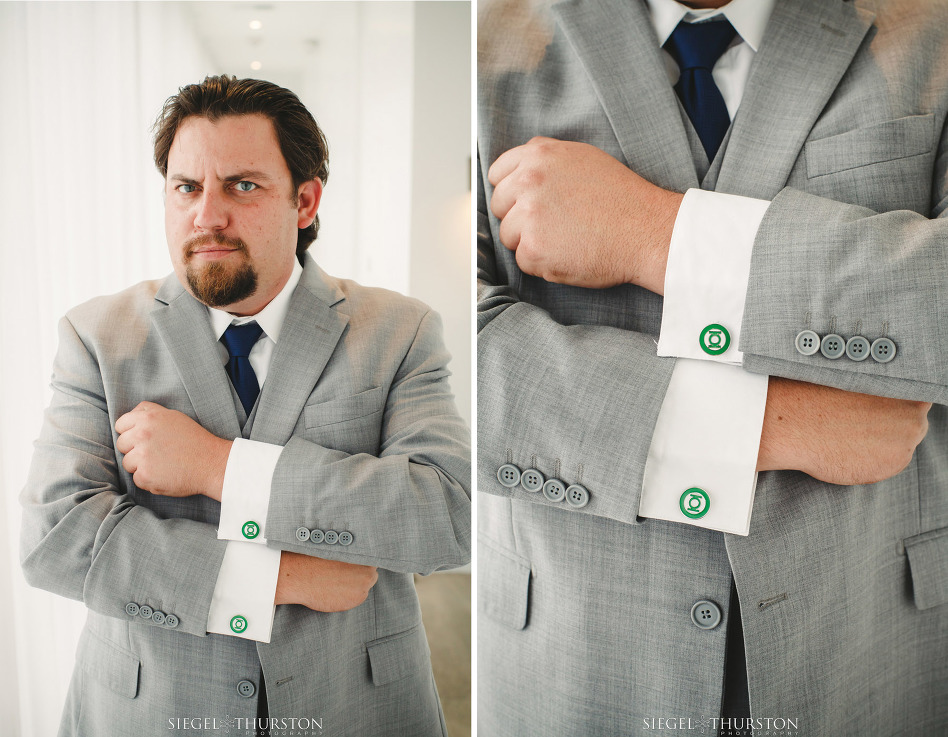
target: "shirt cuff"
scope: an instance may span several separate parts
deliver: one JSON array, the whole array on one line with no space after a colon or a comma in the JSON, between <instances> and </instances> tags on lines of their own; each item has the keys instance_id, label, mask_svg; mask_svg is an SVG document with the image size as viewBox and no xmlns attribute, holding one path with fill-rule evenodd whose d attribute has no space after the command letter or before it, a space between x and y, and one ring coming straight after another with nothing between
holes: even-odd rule
<instances>
[{"instance_id":1,"label":"shirt cuff","mask_svg":"<svg viewBox=\"0 0 948 737\"><path fill-rule=\"evenodd\" d=\"M253 542L266 545L266 520L269 504L273 474L283 448L280 446L238 438L233 443L226 466L222 490L221 511L218 532L219 539Z\"/></svg>"},{"instance_id":2,"label":"shirt cuff","mask_svg":"<svg viewBox=\"0 0 948 737\"><path fill-rule=\"evenodd\" d=\"M664 287L663 317L657 355L708 360L740 365L743 356L738 349L754 241L761 221L770 203L762 200L690 188L686 193L677 215L670 244Z\"/></svg>"},{"instance_id":3,"label":"shirt cuff","mask_svg":"<svg viewBox=\"0 0 948 737\"><path fill-rule=\"evenodd\" d=\"M240 542L228 542L212 598L208 616L207 632L234 636L266 643L270 642L275 606L275 597L281 557L281 550Z\"/></svg>"},{"instance_id":4,"label":"shirt cuff","mask_svg":"<svg viewBox=\"0 0 948 737\"><path fill-rule=\"evenodd\" d=\"M717 363L679 359L676 363L655 428L646 464L638 516L668 520L741 535L748 535L757 477L756 466L768 388L768 376L749 373L738 367Z\"/></svg>"}]
</instances>

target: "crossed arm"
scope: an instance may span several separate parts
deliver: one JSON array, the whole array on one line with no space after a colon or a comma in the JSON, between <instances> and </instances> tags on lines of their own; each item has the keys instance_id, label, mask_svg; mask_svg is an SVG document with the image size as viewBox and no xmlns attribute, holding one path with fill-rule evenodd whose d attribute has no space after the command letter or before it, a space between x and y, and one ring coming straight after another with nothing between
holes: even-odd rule
<instances>
[{"instance_id":1,"label":"crossed arm","mask_svg":"<svg viewBox=\"0 0 948 737\"><path fill-rule=\"evenodd\" d=\"M604 152L588 144L536 138L499 156L490 168L487 179L494 187L489 209L500 219L499 239L504 246L514 252L520 270L550 282L600 289L630 282L662 295L670 241L682 195L655 187ZM889 478L904 469L927 431L928 402L880 397L771 376L757 463L758 470L797 469L826 482L848 485L870 483Z\"/></svg>"}]
</instances>

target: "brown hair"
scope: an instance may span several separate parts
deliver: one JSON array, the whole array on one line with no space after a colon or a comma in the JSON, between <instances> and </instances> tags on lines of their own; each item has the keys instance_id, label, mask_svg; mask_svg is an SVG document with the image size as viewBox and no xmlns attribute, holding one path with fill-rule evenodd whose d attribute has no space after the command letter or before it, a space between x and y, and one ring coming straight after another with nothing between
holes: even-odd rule
<instances>
[{"instance_id":1,"label":"brown hair","mask_svg":"<svg viewBox=\"0 0 948 737\"><path fill-rule=\"evenodd\" d=\"M291 173L294 189L294 199L301 183L319 178L324 185L328 177L328 146L323 133L310 113L293 92L266 81L222 75L206 77L202 83L187 85L167 99L154 125L154 158L156 166L163 177L167 177L168 155L179 125L190 116L204 117L213 122L224 116L231 115L262 114L272 121L284 159ZM319 227L318 215L308 228L298 230L297 254L299 258L316 238Z\"/></svg>"}]
</instances>

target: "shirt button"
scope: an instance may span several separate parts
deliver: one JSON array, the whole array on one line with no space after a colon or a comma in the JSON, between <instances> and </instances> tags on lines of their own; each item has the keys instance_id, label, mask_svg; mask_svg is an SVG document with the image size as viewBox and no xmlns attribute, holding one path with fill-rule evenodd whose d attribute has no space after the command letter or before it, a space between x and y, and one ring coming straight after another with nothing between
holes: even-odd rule
<instances>
[{"instance_id":1,"label":"shirt button","mask_svg":"<svg viewBox=\"0 0 948 737\"><path fill-rule=\"evenodd\" d=\"M795 341L795 346L797 351L804 356L809 356L814 354L820 350L821 339L817 333L811 330L804 330L797 334Z\"/></svg>"},{"instance_id":2,"label":"shirt button","mask_svg":"<svg viewBox=\"0 0 948 737\"><path fill-rule=\"evenodd\" d=\"M240 634L244 632L248 625L247 620L242 615L235 615L230 621L230 627L234 633Z\"/></svg>"},{"instance_id":3,"label":"shirt button","mask_svg":"<svg viewBox=\"0 0 948 737\"><path fill-rule=\"evenodd\" d=\"M252 697L255 693L256 689L254 684L247 680L241 680L237 685L237 689L238 693L241 697L248 698Z\"/></svg>"},{"instance_id":4,"label":"shirt button","mask_svg":"<svg viewBox=\"0 0 948 737\"><path fill-rule=\"evenodd\" d=\"M259 525L253 521L246 521L242 528L242 533L246 539L255 539L259 534Z\"/></svg>"},{"instance_id":5,"label":"shirt button","mask_svg":"<svg viewBox=\"0 0 948 737\"><path fill-rule=\"evenodd\" d=\"M691 618L693 623L700 629L712 629L718 626L722 617L720 608L713 602L706 600L700 600L693 605L691 612Z\"/></svg>"},{"instance_id":6,"label":"shirt button","mask_svg":"<svg viewBox=\"0 0 948 737\"><path fill-rule=\"evenodd\" d=\"M730 338L729 333L726 328L719 324L710 324L703 329L699 337L699 344L702 350L709 355L716 356L724 353L728 348L730 344Z\"/></svg>"},{"instance_id":7,"label":"shirt button","mask_svg":"<svg viewBox=\"0 0 948 737\"><path fill-rule=\"evenodd\" d=\"M692 487L684 492L680 498L680 509L685 516L691 519L698 519L704 516L710 508L710 500L708 495L704 490L697 487Z\"/></svg>"}]
</instances>

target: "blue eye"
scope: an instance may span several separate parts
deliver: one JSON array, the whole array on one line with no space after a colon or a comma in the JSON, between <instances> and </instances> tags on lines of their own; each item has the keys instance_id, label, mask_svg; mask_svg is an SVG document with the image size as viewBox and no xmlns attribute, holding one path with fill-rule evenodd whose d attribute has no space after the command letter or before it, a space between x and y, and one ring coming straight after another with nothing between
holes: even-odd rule
<instances>
[{"instance_id":1,"label":"blue eye","mask_svg":"<svg viewBox=\"0 0 948 737\"><path fill-rule=\"evenodd\" d=\"M248 192L252 191L259 186L252 182L246 181L240 181L235 185L238 190L242 192Z\"/></svg>"},{"instance_id":2,"label":"blue eye","mask_svg":"<svg viewBox=\"0 0 948 737\"><path fill-rule=\"evenodd\" d=\"M175 188L178 192L186 194L196 191L196 187L191 184L180 184Z\"/></svg>"}]
</instances>

